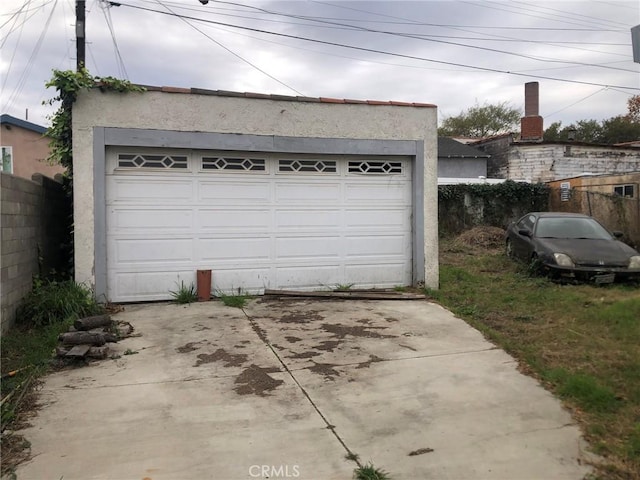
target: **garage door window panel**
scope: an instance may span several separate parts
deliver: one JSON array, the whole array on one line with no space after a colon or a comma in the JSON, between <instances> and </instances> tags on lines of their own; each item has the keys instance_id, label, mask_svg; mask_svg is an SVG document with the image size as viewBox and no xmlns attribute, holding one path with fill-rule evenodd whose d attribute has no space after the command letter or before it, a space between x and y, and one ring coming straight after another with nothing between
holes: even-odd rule
<instances>
[{"instance_id":1,"label":"garage door window panel","mask_svg":"<svg viewBox=\"0 0 640 480\"><path fill-rule=\"evenodd\" d=\"M366 161L349 161L348 166L348 173L365 174L403 174L402 161L390 161L368 160Z\"/></svg>"},{"instance_id":2,"label":"garage door window panel","mask_svg":"<svg viewBox=\"0 0 640 480\"><path fill-rule=\"evenodd\" d=\"M337 162L330 160L300 159L286 159L284 160L279 160L278 165L278 171L281 173L337 173Z\"/></svg>"},{"instance_id":3,"label":"garage door window panel","mask_svg":"<svg viewBox=\"0 0 640 480\"><path fill-rule=\"evenodd\" d=\"M216 157L202 157L201 165L203 170L225 171L240 172L266 172L266 163L265 159L238 157L214 156Z\"/></svg>"},{"instance_id":4,"label":"garage door window panel","mask_svg":"<svg viewBox=\"0 0 640 480\"><path fill-rule=\"evenodd\" d=\"M118 168L147 169L151 169L155 170L159 169L186 170L188 167L188 157L179 155L166 155L144 154L118 154Z\"/></svg>"}]
</instances>

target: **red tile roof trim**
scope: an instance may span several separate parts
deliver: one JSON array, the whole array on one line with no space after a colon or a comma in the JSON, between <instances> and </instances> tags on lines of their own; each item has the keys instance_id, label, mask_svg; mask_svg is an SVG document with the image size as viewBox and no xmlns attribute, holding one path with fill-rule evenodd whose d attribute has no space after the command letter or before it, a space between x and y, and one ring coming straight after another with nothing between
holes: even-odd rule
<instances>
[{"instance_id":1,"label":"red tile roof trim","mask_svg":"<svg viewBox=\"0 0 640 480\"><path fill-rule=\"evenodd\" d=\"M283 95L254 93L250 92L239 92L220 90L212 90L197 88L184 88L165 86L160 87L158 86L139 85L149 91L158 91L166 93L181 93L227 97L238 97L254 99L261 99L279 101L288 101L306 103L348 104L360 104L376 106L378 105L387 106L398 106L436 108L436 105L425 103L416 103L393 101L359 100L322 97L289 96Z\"/></svg>"}]
</instances>

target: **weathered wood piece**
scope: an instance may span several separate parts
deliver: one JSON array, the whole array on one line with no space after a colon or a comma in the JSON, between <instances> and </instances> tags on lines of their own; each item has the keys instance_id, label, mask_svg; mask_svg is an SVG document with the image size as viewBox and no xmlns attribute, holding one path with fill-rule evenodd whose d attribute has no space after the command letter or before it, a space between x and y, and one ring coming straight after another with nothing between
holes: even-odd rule
<instances>
[{"instance_id":1,"label":"weathered wood piece","mask_svg":"<svg viewBox=\"0 0 640 480\"><path fill-rule=\"evenodd\" d=\"M270 290L266 289L263 295L278 296L300 297L317 298L334 298L364 300L417 300L426 299L425 295L406 292L393 292L389 291L373 292L369 291L365 292L361 292L356 290L350 291L324 291L306 292L286 290Z\"/></svg>"},{"instance_id":2,"label":"weathered wood piece","mask_svg":"<svg viewBox=\"0 0 640 480\"><path fill-rule=\"evenodd\" d=\"M105 334L101 333L97 333L87 332L77 331L79 332L73 332L63 333L59 335L58 340L67 345L77 345L86 344L100 346L104 345L106 343Z\"/></svg>"},{"instance_id":3,"label":"weathered wood piece","mask_svg":"<svg viewBox=\"0 0 640 480\"><path fill-rule=\"evenodd\" d=\"M71 348L65 355L65 357L83 357L87 354L91 347L92 346L88 345L84 344L85 345L76 345Z\"/></svg>"},{"instance_id":4,"label":"weathered wood piece","mask_svg":"<svg viewBox=\"0 0 640 480\"><path fill-rule=\"evenodd\" d=\"M110 350L108 346L102 346L100 347L91 347L87 353L87 357L95 359L106 359L110 352Z\"/></svg>"},{"instance_id":5,"label":"weathered wood piece","mask_svg":"<svg viewBox=\"0 0 640 480\"><path fill-rule=\"evenodd\" d=\"M84 331L89 330L100 327L108 326L112 324L111 316L107 314L103 314L105 315L100 315L82 318L78 319L74 321L74 327L78 330Z\"/></svg>"}]
</instances>

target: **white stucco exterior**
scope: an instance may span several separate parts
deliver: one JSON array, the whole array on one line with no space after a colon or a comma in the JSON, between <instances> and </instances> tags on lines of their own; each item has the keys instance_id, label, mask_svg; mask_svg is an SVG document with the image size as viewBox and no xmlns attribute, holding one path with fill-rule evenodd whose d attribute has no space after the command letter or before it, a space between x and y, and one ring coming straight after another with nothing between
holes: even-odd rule
<instances>
[{"instance_id":1,"label":"white stucco exterior","mask_svg":"<svg viewBox=\"0 0 640 480\"><path fill-rule=\"evenodd\" d=\"M149 91L142 93L105 93L94 89L80 94L73 108L74 194L75 246L75 267L76 281L95 285L96 239L94 209L94 132L96 127L187 132L201 132L327 139L380 140L411 140L423 143L424 167L424 271L425 285L431 288L438 288L437 150L437 112L434 106L419 106L328 103L287 100L264 99L179 92ZM169 148L173 145L162 145Z\"/></svg>"}]
</instances>

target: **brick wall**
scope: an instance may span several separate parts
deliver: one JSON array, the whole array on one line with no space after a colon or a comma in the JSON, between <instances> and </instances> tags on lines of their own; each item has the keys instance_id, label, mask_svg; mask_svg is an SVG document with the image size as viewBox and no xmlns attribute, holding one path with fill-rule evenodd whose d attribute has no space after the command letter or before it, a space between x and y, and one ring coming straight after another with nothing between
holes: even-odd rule
<instances>
[{"instance_id":1,"label":"brick wall","mask_svg":"<svg viewBox=\"0 0 640 480\"><path fill-rule=\"evenodd\" d=\"M517 181L544 182L579 176L587 172L597 175L610 174L621 174L640 171L640 149L572 143L560 143L544 142L540 143L516 142L509 135L471 145L491 155L487 165L487 178L504 178Z\"/></svg>"},{"instance_id":2,"label":"brick wall","mask_svg":"<svg viewBox=\"0 0 640 480\"><path fill-rule=\"evenodd\" d=\"M1 332L5 332L15 322L15 312L21 301L31 288L33 275L47 274L53 269L60 270L65 268L67 261L65 241L68 237L69 202L60 183L38 174L34 175L34 180L29 180L5 173L1 173L0 211L1 217L0 256L0 270L1 278L0 293L1 301L0 316Z\"/></svg>"}]
</instances>

